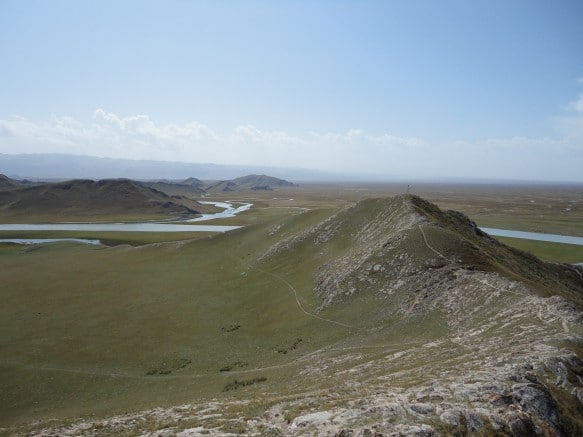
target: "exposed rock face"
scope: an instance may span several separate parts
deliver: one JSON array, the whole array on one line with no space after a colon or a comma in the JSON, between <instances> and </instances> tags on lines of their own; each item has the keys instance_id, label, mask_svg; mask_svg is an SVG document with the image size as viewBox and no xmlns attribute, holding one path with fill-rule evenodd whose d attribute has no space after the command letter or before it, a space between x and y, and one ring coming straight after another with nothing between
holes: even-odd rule
<instances>
[{"instance_id":1,"label":"exposed rock face","mask_svg":"<svg viewBox=\"0 0 583 437\"><path fill-rule=\"evenodd\" d=\"M558 432L557 428L559 421L556 403L545 386L541 384L529 383L516 384L511 388L512 392L512 396L517 406L521 407L525 411L538 419L543 423L549 426L552 431Z\"/></svg>"},{"instance_id":2,"label":"exposed rock face","mask_svg":"<svg viewBox=\"0 0 583 437\"><path fill-rule=\"evenodd\" d=\"M516 366L505 366L497 375L488 370L475 374L475 381L470 381L471 375L463 369L440 380L433 380L425 385L403 388L399 384L375 385L374 392L364 385L352 386L351 396L341 390L320 395L308 394L304 398L288 401L278 401L271 407L254 416L229 415L228 411L257 410L253 401L217 401L179 406L167 409L159 408L102 420L82 421L66 426L41 429L30 435L112 435L130 432L145 436L162 436L234 435L226 429L244 429L246 435L271 435L292 436L313 435L336 436L410 436L475 435L545 436L580 435L574 419L567 417L543 383L529 381L534 377L530 370ZM147 431L153 422L165 425L155 431ZM378 372L381 361L370 371ZM577 411L582 411L582 405L573 405ZM288 415L290 411L301 411L293 416ZM183 427L194 422L196 427ZM317 406L335 405L324 409ZM392 375L390 368L384 375ZM521 382L509 384L513 379ZM415 357L411 354L407 354L410 359Z\"/></svg>"}]
</instances>

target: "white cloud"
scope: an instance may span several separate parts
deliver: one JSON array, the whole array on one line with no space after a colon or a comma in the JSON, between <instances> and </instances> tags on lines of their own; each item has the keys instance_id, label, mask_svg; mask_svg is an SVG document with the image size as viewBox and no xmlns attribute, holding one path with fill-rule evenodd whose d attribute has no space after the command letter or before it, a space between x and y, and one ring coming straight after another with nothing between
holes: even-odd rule
<instances>
[{"instance_id":1,"label":"white cloud","mask_svg":"<svg viewBox=\"0 0 583 437\"><path fill-rule=\"evenodd\" d=\"M578 99L570 104L570 109L580 113L583 113L583 93L580 93ZM583 84L583 78L579 78L578 81L579 83Z\"/></svg>"},{"instance_id":2,"label":"white cloud","mask_svg":"<svg viewBox=\"0 0 583 437\"><path fill-rule=\"evenodd\" d=\"M230 138L232 141L245 143L246 142L259 143L267 145L282 145L305 144L305 141L300 138L289 135L287 133L279 131L262 131L254 125L245 125L236 127L233 134Z\"/></svg>"},{"instance_id":3,"label":"white cloud","mask_svg":"<svg viewBox=\"0 0 583 437\"><path fill-rule=\"evenodd\" d=\"M581 95L580 93L578 100L577 100L574 102L572 102L571 106L574 110L578 112L583 113L583 92Z\"/></svg>"},{"instance_id":4,"label":"white cloud","mask_svg":"<svg viewBox=\"0 0 583 437\"><path fill-rule=\"evenodd\" d=\"M334 133L330 132L323 134L312 132L309 134L319 142L322 142L332 144L375 144L381 146L403 147L407 148L421 146L425 143L418 138L412 137L400 137L385 133L377 136L367 134L364 130L358 129L351 129L344 133Z\"/></svg>"},{"instance_id":5,"label":"white cloud","mask_svg":"<svg viewBox=\"0 0 583 437\"><path fill-rule=\"evenodd\" d=\"M577 100L570 103L567 107L567 114L554 118L554 122L555 126L560 133L566 137L577 141L581 144L583 141L583 93L580 93ZM583 78L579 78L577 82L583 84Z\"/></svg>"},{"instance_id":6,"label":"white cloud","mask_svg":"<svg viewBox=\"0 0 583 437\"><path fill-rule=\"evenodd\" d=\"M342 133L321 133L309 132L302 136L294 135L281 131L263 130L253 125L236 126L231 132L220 133L201 123L195 121L184 124L157 124L148 115L120 116L97 108L90 123L84 124L70 117L51 117L48 122L39 123L16 117L0 121L0 153L28 153L51 152L85 154L123 158L213 162L233 164L254 164L284 166L296 166L329 170L384 171L385 166L378 163L378 158L400 149L404 151L423 143L415 138L398 137L388 134L373 136L360 129L350 129Z\"/></svg>"},{"instance_id":7,"label":"white cloud","mask_svg":"<svg viewBox=\"0 0 583 437\"><path fill-rule=\"evenodd\" d=\"M583 163L583 140L583 114L573 109L569 120L563 119L563 126L573 123L559 138L529 138L520 136L471 142L463 141L441 144L415 137L399 136L388 133L373 135L361 129L349 129L343 132L308 132L301 135L278 131L263 130L253 125L236 126L231 132L219 132L200 122L158 124L147 115L120 116L97 108L90 123L83 123L71 117L54 116L45 122L34 122L18 116L0 120L0 153L67 153L122 158L251 165L298 167L344 172L413 178L420 177L472 177L522 179L562 179L581 180ZM581 129L581 137L573 135L577 126Z\"/></svg>"}]
</instances>

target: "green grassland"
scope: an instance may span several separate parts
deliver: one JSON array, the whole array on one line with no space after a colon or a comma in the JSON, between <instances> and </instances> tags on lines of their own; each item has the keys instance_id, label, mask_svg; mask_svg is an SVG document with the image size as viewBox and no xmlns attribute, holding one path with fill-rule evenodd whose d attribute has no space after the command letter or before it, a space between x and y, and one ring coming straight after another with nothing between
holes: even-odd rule
<instances>
[{"instance_id":1,"label":"green grassland","mask_svg":"<svg viewBox=\"0 0 583 437\"><path fill-rule=\"evenodd\" d=\"M160 213L155 214L133 213L102 213L96 212L94 213L81 215L79 214L64 214L46 213L32 214L28 213L22 214L2 214L0 218L2 223L62 223L66 222L83 223L95 223L103 222L107 223L116 222L126 222L130 223L134 222L163 221L178 218L176 214Z\"/></svg>"},{"instance_id":2,"label":"green grassland","mask_svg":"<svg viewBox=\"0 0 583 437\"><path fill-rule=\"evenodd\" d=\"M487 227L578 236L583 236L583 185L560 186L504 185L402 183L363 184L338 186L313 184L306 184L298 188L288 188L277 191L279 205L314 207L318 205L336 206L372 197L393 196L409 192L435 203L443 209L451 209L463 212L475 221L481 226Z\"/></svg>"},{"instance_id":3,"label":"green grassland","mask_svg":"<svg viewBox=\"0 0 583 437\"><path fill-rule=\"evenodd\" d=\"M353 299L350 306L335 307L312 316L320 301L313 295L314 255L307 246L299 248L292 258L279 257L261 264L256 259L277 240L315 225L335 211L324 209L289 215L289 211L277 209L278 213L261 223L238 230L181 244L171 243L135 247L122 246L103 248L67 243L36 246L34 251L8 244L0 246L0 275L2 306L0 310L2 353L0 373L3 389L0 395L0 422L8 423L51 417L64 418L90 414L103 415L132 409L175 404L203 398L268 393L291 396L317 382L293 378L302 364L298 360L316 351L332 348L401 347L402 342L419 341L418 330L411 329L408 322L363 318L361 314L374 314L378 303L366 295ZM428 337L440 335L440 329L426 329ZM329 386L333 382L317 381L318 388ZM234 381L250 381L255 383L238 385Z\"/></svg>"},{"instance_id":4,"label":"green grassland","mask_svg":"<svg viewBox=\"0 0 583 437\"><path fill-rule=\"evenodd\" d=\"M495 237L505 244L525 251L533 254L544 261L553 262L570 263L583 263L583 246L568 244L555 243L504 237Z\"/></svg>"},{"instance_id":5,"label":"green grassland","mask_svg":"<svg viewBox=\"0 0 583 437\"><path fill-rule=\"evenodd\" d=\"M233 218L210 223L246 226L224 234L192 233L160 234L140 233L34 232L17 234L19 238L65 237L102 239L109 247L62 243L33 246L0 245L0 387L0 422L3 426L51 418L66 420L81 416L99 416L159 406L168 406L201 399L291 397L313 390L335 387L334 377L296 377L306 358L318 352L341 358L349 349L360 352L358 360L372 360L379 354L402 350L410 343L427 342L441 337L448 328L443 315L436 312L421 318L391 319L371 294L363 293L350 299L349 304L333 306L313 315L322 302L312 291L317 266L344 250L351 236L339 239L326 255L315 252L309 242L301 243L292 254L284 253L261 262L260 257L277 242L320 223L347 204L370 195L391 194L403 187L370 187L360 190L333 187L311 186L300 188L287 188L267 193L229 193L211 200L249 201L255 205L251 210ZM444 195L437 190L431 194L445 207L463 204L468 211L482 211L484 201L479 192L473 205L471 192ZM581 253L552 245L529 243L522 247L554 261L574 260ZM559 229L579 235L578 211L565 224L562 217L549 221L546 229ZM498 227L508 227L520 219L530 220L532 210L524 210L518 215L510 213ZM485 225L504 212L492 198L487 203L496 211L481 216ZM386 307L403 305L396 297L389 297ZM16 238L16 232L3 232L0 238Z\"/></svg>"},{"instance_id":6,"label":"green grassland","mask_svg":"<svg viewBox=\"0 0 583 437\"><path fill-rule=\"evenodd\" d=\"M302 317L286 284L263 272L247 266L245 259L266 248L264 229L251 227L243 231L197 240L180 247L170 243L160 246L99 248L65 243L39 246L31 251L10 245L0 248L2 295L1 323L2 327L2 420L60 414L75 414L123 409L127 405L144 406L176 402L204 395L220 395L225 384L234 378L219 369L232 362L245 361L251 369L288 363L297 353L333 342L345 334L344 329L330 331L318 329L322 322L309 317ZM303 338L301 347L284 354L276 352L298 339ZM226 332L222 328L240 324L236 331ZM301 226L306 223L290 223L290 227Z\"/></svg>"},{"instance_id":7,"label":"green grassland","mask_svg":"<svg viewBox=\"0 0 583 437\"><path fill-rule=\"evenodd\" d=\"M217 234L216 232L166 232L162 233L150 232L128 232L110 231L112 232L96 231L0 231L0 239L35 239L42 238L71 238L95 240L100 240L105 246L115 246L125 244L133 246L140 246L148 244L165 242L191 240L210 237ZM35 250L29 246L27 250Z\"/></svg>"}]
</instances>

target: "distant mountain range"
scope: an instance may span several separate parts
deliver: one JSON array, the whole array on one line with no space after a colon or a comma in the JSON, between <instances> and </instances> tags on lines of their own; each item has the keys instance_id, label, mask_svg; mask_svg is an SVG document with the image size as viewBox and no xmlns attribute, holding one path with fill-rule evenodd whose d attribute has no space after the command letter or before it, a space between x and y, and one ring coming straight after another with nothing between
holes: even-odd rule
<instances>
[{"instance_id":1,"label":"distant mountain range","mask_svg":"<svg viewBox=\"0 0 583 437\"><path fill-rule=\"evenodd\" d=\"M256 166L223 165L208 163L194 163L101 158L89 156L58 154L0 154L0 173L19 179L45 180L86 179L123 178L142 180L156 180L163 179L178 181L194 176L203 180L224 180L236 178L243 174L259 173L268 174L281 178L297 181L312 181L353 180L359 177L337 173L331 173L305 169Z\"/></svg>"},{"instance_id":2,"label":"distant mountain range","mask_svg":"<svg viewBox=\"0 0 583 437\"><path fill-rule=\"evenodd\" d=\"M444 177L397 176L392 173L362 173L323 171L301 168L288 168L253 165L225 165L209 163L193 163L174 161L162 161L103 158L91 156L62 154L0 154L0 173L15 179L37 181L79 179L94 179L125 178L144 181L163 180L175 182L184 180L193 176L201 180L227 180L236 178L243 174L268 174L278 178L299 182L409 182L458 184L462 183L485 184L524 184L581 185L581 182L568 182L536 180L511 180L475 178Z\"/></svg>"},{"instance_id":3,"label":"distant mountain range","mask_svg":"<svg viewBox=\"0 0 583 437\"><path fill-rule=\"evenodd\" d=\"M209 181L204 181L197 178L191 177L184 180L175 182L166 180L158 181L142 182L142 184L171 195L183 194L184 195L191 195L195 194L202 195L222 192L245 191L249 190L256 191L271 191L277 188L286 187L292 187L297 185L286 180L264 175L257 175L253 174L229 180Z\"/></svg>"},{"instance_id":4,"label":"distant mountain range","mask_svg":"<svg viewBox=\"0 0 583 437\"><path fill-rule=\"evenodd\" d=\"M179 195L172 196L138 182L125 179L115 180L77 180L17 187L0 190L0 216L7 218L12 217L58 217L77 220L85 217L93 219L114 215L127 216L147 216L190 215L204 212L208 207L192 199ZM11 183L10 179L5 177L0 180Z\"/></svg>"},{"instance_id":5,"label":"distant mountain range","mask_svg":"<svg viewBox=\"0 0 583 437\"><path fill-rule=\"evenodd\" d=\"M44 183L22 182L0 174L0 217L11 219L31 217L65 217L69 219L82 220L87 217L93 219L97 217L142 215L147 216L189 215L208 212L210 206L196 202L195 197L211 193L253 190L272 190L276 187L287 187L294 186L292 182L265 175L249 175L231 180L206 182L190 177L181 182L160 181L150 182L140 182L127 179L107 179L96 181L85 179L79 179L60 182Z\"/></svg>"}]
</instances>

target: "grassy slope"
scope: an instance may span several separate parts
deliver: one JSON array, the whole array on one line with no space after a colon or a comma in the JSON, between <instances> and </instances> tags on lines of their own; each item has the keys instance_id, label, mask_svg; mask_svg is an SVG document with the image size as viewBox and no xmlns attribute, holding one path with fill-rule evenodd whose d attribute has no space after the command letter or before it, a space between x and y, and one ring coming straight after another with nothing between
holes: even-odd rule
<instances>
[{"instance_id":1,"label":"grassy slope","mask_svg":"<svg viewBox=\"0 0 583 437\"><path fill-rule=\"evenodd\" d=\"M123 247L106 249L68 244L57 244L24 251L19 247L4 246L0 249L2 300L4 304L0 310L3 355L1 377L3 388L0 401L2 422L57 415L78 415L184 401L204 395L220 395L223 386L234 377L218 369L237 361L248 362L248 369L288 363L295 354L323 346L344 336L347 329L322 329L323 322L302 314L297 307L293 294L285 283L261 271L247 268L246 259L255 256L268 246L264 227L251 227L242 231L194 241L178 249L172 244L134 249ZM319 220L329 212L315 212L290 219L290 228L306 226L310 221ZM276 352L291 346L297 338L303 338L300 347L285 354ZM235 332L223 332L232 325L241 325ZM146 376L154 371L171 374ZM310 299L310 290L304 290L306 300Z\"/></svg>"},{"instance_id":2,"label":"grassy slope","mask_svg":"<svg viewBox=\"0 0 583 437\"><path fill-rule=\"evenodd\" d=\"M328 217L334 210L316 210L286 217L276 216L262 224L181 245L103 248L66 244L40 246L31 251L8 245L0 248L2 299L5 304L0 309L3 355L0 364L0 379L4 388L0 396L0 423L11 423L40 418L103 414L190 401L201 398L258 394L267 391L283 396L329 386L334 380L298 380L295 376L303 364L294 360L318 350L348 347L365 350L369 347L402 347L403 342L417 342L440 336L445 325L437 314L425 320L423 329L418 328L416 319L392 321L387 317L377 318L378 301L365 293L346 305L334 307L317 315L352 327L346 327L305 314L298 306L292 286L305 310L312 314L320 303L313 293L313 279L318 261L308 242L289 254L285 253L264 263L256 263L257 257L277 240L304 230ZM223 389L230 381L266 377L267 381L233 392L223 393ZM231 372L220 372L224 367L232 367ZM348 239L336 249L342 251ZM332 356L343 353L331 351Z\"/></svg>"},{"instance_id":3,"label":"grassy slope","mask_svg":"<svg viewBox=\"0 0 583 437\"><path fill-rule=\"evenodd\" d=\"M284 254L261 265L253 262L276 240L308 228L329 216L334 209L315 210L299 215L295 209L258 209L244 218L248 228L182 245L170 244L137 248L120 247L107 249L69 244L58 244L27 250L12 246L0 246L0 297L4 303L0 310L0 343L3 352L0 361L0 425L49 417L71 417L90 414L99 415L160 405L171 405L199 398L242 396L272 392L281 396L298 394L308 389L334 385L334 379L303 380L296 377L302 363L294 360L318 350L351 347L363 352L367 346L399 349L409 341L429 340L440 336L445 328L443 317L437 313L419 320L415 318L393 322L384 318L368 317L378 309L378 302L365 293L344 305L329 308L321 316L353 326L349 329L310 317L299 310L290 285L297 291L303 307L312 312L320 303L312 293L314 268L322 260L305 242L291 258ZM222 393L224 386L233 380L260 377L268 380L235 392ZM238 363L231 372L220 372L220 368ZM343 351L330 351L328 356L345 355ZM269 235L276 225L282 225L274 235ZM305 206L282 202L278 206Z\"/></svg>"},{"instance_id":4,"label":"grassy slope","mask_svg":"<svg viewBox=\"0 0 583 437\"><path fill-rule=\"evenodd\" d=\"M0 213L1 221L7 223L34 222L91 221L102 221L121 220L126 221L150 219L159 219L183 215L190 215L195 211L201 213L215 211L214 207L198 203L194 198L182 196L171 197L164 193L131 180L103 180L99 181L83 180L74 180L58 183L46 184L18 189L0 191ZM193 191L192 196L198 197L197 193Z\"/></svg>"},{"instance_id":5,"label":"grassy slope","mask_svg":"<svg viewBox=\"0 0 583 437\"><path fill-rule=\"evenodd\" d=\"M583 262L583 246L528 240L504 237L495 237L505 244L531 253L544 261L564 263L579 263Z\"/></svg>"},{"instance_id":6,"label":"grassy slope","mask_svg":"<svg viewBox=\"0 0 583 437\"><path fill-rule=\"evenodd\" d=\"M49 238L68 238L91 239L99 239L104 245L113 246L124 244L128 244L132 246L139 246L148 244L175 241L191 240L210 237L216 234L216 232L167 232L163 233L143 232L99 232L77 231L0 231L0 239L15 239L20 238L24 239ZM35 250L30 247L26 250Z\"/></svg>"},{"instance_id":7,"label":"grassy slope","mask_svg":"<svg viewBox=\"0 0 583 437\"><path fill-rule=\"evenodd\" d=\"M581 186L552 187L465 185L413 184L411 191L437 204L443 209L451 209L463 212L480 226L534 232L542 232L566 235L583 236L583 202ZM328 203L334 200L338 203L361 200L364 198L403 194L407 189L407 184L361 184L342 189L336 186L312 185L303 186L300 195L297 189L279 189L278 194L283 198L283 192L297 200L301 198L302 205L309 206ZM496 238L513 247L531 252L545 261L554 262L581 262L580 250L576 246L503 238ZM294 204L298 202L287 202L282 199L281 204Z\"/></svg>"},{"instance_id":8,"label":"grassy slope","mask_svg":"<svg viewBox=\"0 0 583 437\"><path fill-rule=\"evenodd\" d=\"M575 186L481 185L453 184L433 184L413 183L410 187L410 192L437 204L443 209L453 209L462 212L470 217L481 226L488 227L579 236L583 236L583 190L581 185ZM365 198L398 195L408 191L407 183L363 184L344 187L306 184L301 187L301 199L307 204L313 204L335 202L357 201ZM300 195L297 189L280 189L277 194L283 198L284 193L297 199Z\"/></svg>"}]
</instances>

